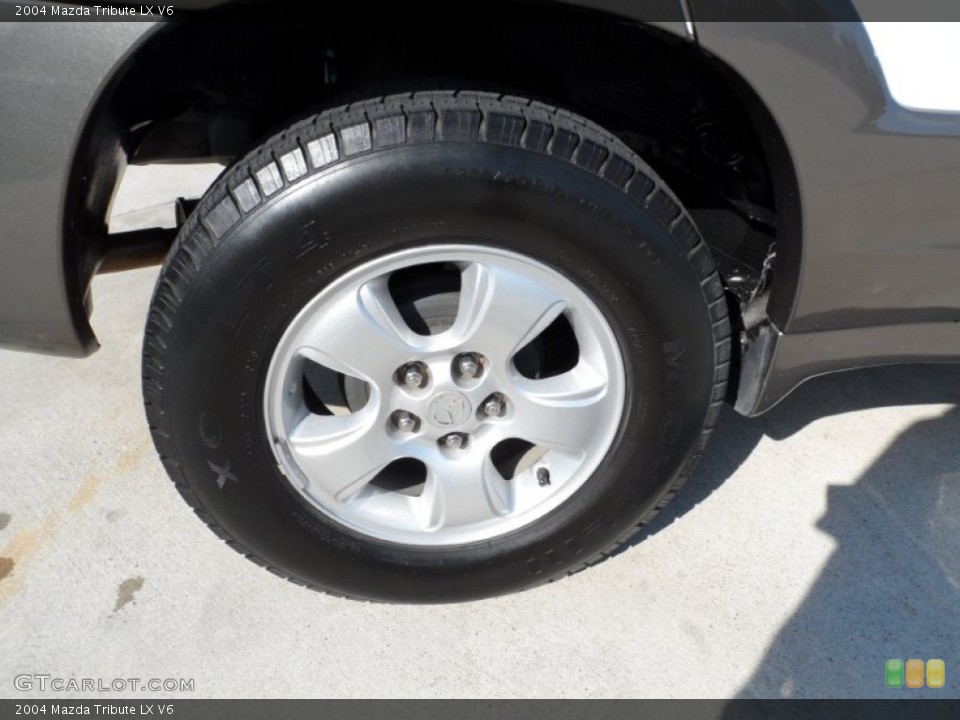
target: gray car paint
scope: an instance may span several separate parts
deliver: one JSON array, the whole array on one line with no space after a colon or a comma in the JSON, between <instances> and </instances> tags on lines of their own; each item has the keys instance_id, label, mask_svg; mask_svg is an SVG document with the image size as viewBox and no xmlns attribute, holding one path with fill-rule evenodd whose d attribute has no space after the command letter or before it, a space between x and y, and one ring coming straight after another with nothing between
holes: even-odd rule
<instances>
[{"instance_id":1,"label":"gray car paint","mask_svg":"<svg viewBox=\"0 0 960 720\"><path fill-rule=\"evenodd\" d=\"M0 113L3 119L0 140L0 246L4 250L0 267L0 345L23 349L82 357L96 349L97 343L86 317L83 292L74 274L67 274L64 261L65 215L64 206L73 155L93 102L114 68L151 25L147 23L55 23L25 22L0 24ZM0 9L9 10L15 3L0 0Z\"/></svg>"},{"instance_id":2,"label":"gray car paint","mask_svg":"<svg viewBox=\"0 0 960 720\"><path fill-rule=\"evenodd\" d=\"M699 44L739 73L770 111L783 136L795 167L801 197L799 227L783 227L781 233L802 235L802 242L780 239L776 273L796 281L774 282L769 308L770 323L748 351L737 409L750 415L768 410L796 385L811 376L845 368L904 361L960 359L960 208L956 190L960 185L960 116L904 110L891 98L865 29L860 23L745 23L697 22Z\"/></svg>"},{"instance_id":3,"label":"gray car paint","mask_svg":"<svg viewBox=\"0 0 960 720\"><path fill-rule=\"evenodd\" d=\"M696 41L743 78L778 124L796 170L801 195L795 221L782 228L768 322L758 330L745 355L737 409L752 415L768 409L807 376L869 364L914 360L960 360L960 297L955 280L960 270L960 242L954 229L960 213L954 193L960 179L960 118L905 110L891 100L865 31L858 23L740 23L696 22ZM55 24L29 23L0 29L0 97L4 98L5 133L0 134L0 246L8 249L0 268L0 344L82 357L97 347L84 310L82 291L64 270L65 204L71 161L86 118L111 73L149 28L148 23ZM693 0L657 26L689 39L686 17L710 16L710 0ZM647 22L636 5L617 0L570 0L579 5Z\"/></svg>"}]
</instances>

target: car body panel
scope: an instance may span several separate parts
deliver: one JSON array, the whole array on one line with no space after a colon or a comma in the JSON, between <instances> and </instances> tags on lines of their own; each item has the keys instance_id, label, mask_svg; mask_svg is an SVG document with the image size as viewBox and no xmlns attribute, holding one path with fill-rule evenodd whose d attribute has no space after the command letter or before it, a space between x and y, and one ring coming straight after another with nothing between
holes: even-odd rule
<instances>
[{"instance_id":1,"label":"car body panel","mask_svg":"<svg viewBox=\"0 0 960 720\"><path fill-rule=\"evenodd\" d=\"M924 360L960 360L960 210L956 188L960 186L960 115L906 110L893 99L862 23L747 23L697 22L698 42L741 76L774 116L796 170L801 201L797 227L781 226L776 273L769 305L770 327L763 342L756 343L746 352L767 353L765 358L746 357L738 410L751 415L767 410L806 377L830 371L875 364Z\"/></svg>"},{"instance_id":2,"label":"car body panel","mask_svg":"<svg viewBox=\"0 0 960 720\"><path fill-rule=\"evenodd\" d=\"M65 205L74 154L92 105L116 66L136 42L150 27L150 23L57 23L29 22L0 24L0 94L3 118L0 140L0 240L4 255L0 264L0 345L71 356L86 356L98 347L86 315L84 289L67 262L71 217L65 217ZM9 10L12 3L2 0Z\"/></svg>"},{"instance_id":3,"label":"car body panel","mask_svg":"<svg viewBox=\"0 0 960 720\"><path fill-rule=\"evenodd\" d=\"M737 76L776 126L786 147L799 190L798 198L784 185L779 195L778 247L768 317L744 355L737 409L750 415L765 411L805 378L823 372L878 363L920 360L960 360L960 232L960 205L955 199L960 180L960 116L908 110L892 99L864 26L857 22L788 22L729 23L713 20L720 0L662 1L654 6L620 0L561 0L589 9L647 23L698 44ZM116 71L153 26L149 23L24 23L0 28L0 87L6 131L0 137L0 244L6 252L0 267L0 345L77 356L91 353L97 345L88 321L82 273L70 272L76 265L76 219L70 217L71 175L94 107Z\"/></svg>"},{"instance_id":4,"label":"car body panel","mask_svg":"<svg viewBox=\"0 0 960 720\"><path fill-rule=\"evenodd\" d=\"M785 333L805 333L858 327L960 319L960 296L956 283L960 268L960 204L956 200L960 177L960 116L907 110L892 100L865 30L860 23L703 23L696 25L700 44L742 75L773 115L791 154L800 187L803 256L793 303L775 287L770 316Z\"/></svg>"}]
</instances>

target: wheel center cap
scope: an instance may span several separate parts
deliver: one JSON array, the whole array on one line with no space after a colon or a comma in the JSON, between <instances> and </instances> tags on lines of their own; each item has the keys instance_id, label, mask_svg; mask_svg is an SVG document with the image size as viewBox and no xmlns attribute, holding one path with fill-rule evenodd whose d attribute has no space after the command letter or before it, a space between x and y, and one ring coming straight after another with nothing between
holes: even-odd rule
<instances>
[{"instance_id":1,"label":"wheel center cap","mask_svg":"<svg viewBox=\"0 0 960 720\"><path fill-rule=\"evenodd\" d=\"M472 416L472 408L469 401L463 394L453 391L447 391L438 394L430 400L427 409L427 417L434 424L443 428L452 428L462 425Z\"/></svg>"}]
</instances>

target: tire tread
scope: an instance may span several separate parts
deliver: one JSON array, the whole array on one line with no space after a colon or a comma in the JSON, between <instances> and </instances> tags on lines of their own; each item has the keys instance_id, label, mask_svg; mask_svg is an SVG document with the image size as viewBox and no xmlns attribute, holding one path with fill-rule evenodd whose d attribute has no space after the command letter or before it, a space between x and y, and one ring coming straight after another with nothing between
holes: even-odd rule
<instances>
[{"instance_id":1,"label":"tire tread","mask_svg":"<svg viewBox=\"0 0 960 720\"><path fill-rule=\"evenodd\" d=\"M553 156L618 188L653 215L674 240L698 280L712 323L714 339L713 403L706 412L699 439L676 478L646 515L609 545L571 569L550 573L535 585L546 584L594 566L616 553L666 506L690 476L715 425L725 396L730 364L731 332L723 287L710 251L689 215L653 170L613 135L576 114L524 98L469 91L446 91L399 94L333 108L297 123L273 137L224 172L184 224L161 269L146 325L143 353L143 391L147 418L156 449L177 490L198 516L219 537L246 558L290 582L339 597L343 595L293 577L263 560L218 525L193 491L180 462L164 407L164 356L181 302L188 288L230 229L288 188L351 157L392 146L438 142L478 142L513 146ZM312 143L332 136L337 157L316 166L310 151ZM302 154L306 172L289 179L280 158L294 150Z\"/></svg>"}]
</instances>

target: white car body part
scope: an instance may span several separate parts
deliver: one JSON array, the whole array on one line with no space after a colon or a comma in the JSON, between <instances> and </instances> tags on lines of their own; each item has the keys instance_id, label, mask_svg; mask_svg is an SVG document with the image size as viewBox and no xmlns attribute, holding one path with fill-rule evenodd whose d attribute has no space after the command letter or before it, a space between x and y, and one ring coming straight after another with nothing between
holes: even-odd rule
<instances>
[{"instance_id":1,"label":"white car body part","mask_svg":"<svg viewBox=\"0 0 960 720\"><path fill-rule=\"evenodd\" d=\"M883 71L889 91L896 102L907 109L922 111L960 113L960 85L957 81L957 71L960 67L960 22L864 22L865 26Z\"/></svg>"}]
</instances>

